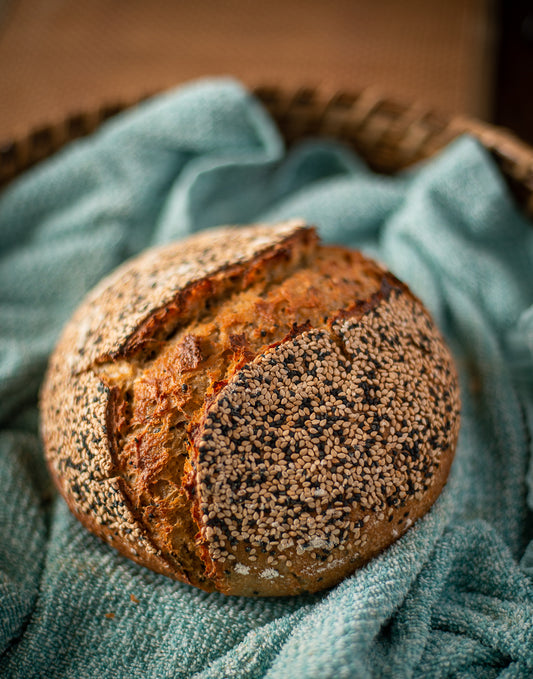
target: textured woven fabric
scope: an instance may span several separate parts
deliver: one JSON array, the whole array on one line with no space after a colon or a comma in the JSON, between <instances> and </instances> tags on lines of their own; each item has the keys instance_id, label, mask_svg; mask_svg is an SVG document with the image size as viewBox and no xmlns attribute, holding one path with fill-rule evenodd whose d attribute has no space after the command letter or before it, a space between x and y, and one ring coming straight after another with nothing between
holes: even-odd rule
<instances>
[{"instance_id":1,"label":"textured woven fabric","mask_svg":"<svg viewBox=\"0 0 533 679\"><path fill-rule=\"evenodd\" d=\"M485 151L469 138L462 138L429 163L394 179L373 175L351 152L329 141L308 142L286 153L277 130L259 105L232 80L200 82L154 99L112 121L89 139L75 143L10 186L0 197L0 646L0 677L115 677L276 678L459 677L533 677L533 556L530 508L533 504L533 471L528 471L533 420L533 307L533 229L512 204L502 180ZM461 376L463 415L459 446L448 485L431 512L386 552L329 592L292 598L249 599L209 595L138 567L98 540L74 520L48 480L38 433L37 396L48 356L63 325L88 289L121 261L149 245L166 242L211 225L295 217L318 224L323 239L359 247L383 261L425 301L452 346Z\"/></svg>"}]
</instances>

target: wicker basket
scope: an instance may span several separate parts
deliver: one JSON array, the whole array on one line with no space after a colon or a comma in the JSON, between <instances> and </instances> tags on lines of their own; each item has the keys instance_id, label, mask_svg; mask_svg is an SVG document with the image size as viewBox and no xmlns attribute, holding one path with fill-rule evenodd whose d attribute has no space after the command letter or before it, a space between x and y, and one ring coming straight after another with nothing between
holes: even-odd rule
<instances>
[{"instance_id":1,"label":"wicker basket","mask_svg":"<svg viewBox=\"0 0 533 679\"><path fill-rule=\"evenodd\" d=\"M533 217L533 149L505 130L474 120L462 117L446 118L420 106L402 104L384 97L373 89L327 95L317 89L301 88L296 90L277 87L258 86L253 91L271 114L288 144L309 136L334 138L351 146L378 172L393 173L433 154L461 134L467 132L478 138L485 147L491 151L517 200L527 214ZM26 169L55 152L68 142L92 132L106 119L146 98L137 101L104 106L94 111L72 115L59 123L44 126L31 132L27 137L7 142L0 146L0 186L4 185Z\"/></svg>"}]
</instances>

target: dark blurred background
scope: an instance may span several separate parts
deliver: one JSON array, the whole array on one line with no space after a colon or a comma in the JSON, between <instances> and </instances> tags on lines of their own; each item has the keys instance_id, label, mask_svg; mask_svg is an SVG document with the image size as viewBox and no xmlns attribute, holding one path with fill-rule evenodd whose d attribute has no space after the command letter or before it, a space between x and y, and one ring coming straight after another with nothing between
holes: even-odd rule
<instances>
[{"instance_id":1,"label":"dark blurred background","mask_svg":"<svg viewBox=\"0 0 533 679\"><path fill-rule=\"evenodd\" d=\"M509 127L527 142L533 145L533 0L500 0L496 24L499 34L497 69L495 80L496 85L493 100L492 118L494 122Z\"/></svg>"},{"instance_id":2,"label":"dark blurred background","mask_svg":"<svg viewBox=\"0 0 533 679\"><path fill-rule=\"evenodd\" d=\"M27 134L33 128L62 119L67 115L117 101L126 101L203 75L232 74L249 84L318 85L329 91L370 87L405 102L415 101L449 115L464 114L509 127L525 140L533 143L533 1L455 0L434 3L427 0L215 0L93 0L84 3L73 0L0 0L0 142Z\"/></svg>"}]
</instances>

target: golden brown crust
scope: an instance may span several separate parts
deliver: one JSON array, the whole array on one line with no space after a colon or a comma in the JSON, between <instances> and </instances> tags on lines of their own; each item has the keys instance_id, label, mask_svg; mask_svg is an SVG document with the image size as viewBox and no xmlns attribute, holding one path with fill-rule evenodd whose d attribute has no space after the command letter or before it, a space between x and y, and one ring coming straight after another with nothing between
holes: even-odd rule
<instances>
[{"instance_id":1,"label":"golden brown crust","mask_svg":"<svg viewBox=\"0 0 533 679\"><path fill-rule=\"evenodd\" d=\"M53 355L42 394L43 434L50 469L70 508L87 527L138 563L210 591L249 595L281 595L321 589L335 583L382 550L429 509L445 483L457 440L459 397L453 361L426 311L403 284L361 255L342 248L318 247L312 231L295 222L274 227L224 228L141 256L104 281L78 310Z\"/></svg>"}]
</instances>

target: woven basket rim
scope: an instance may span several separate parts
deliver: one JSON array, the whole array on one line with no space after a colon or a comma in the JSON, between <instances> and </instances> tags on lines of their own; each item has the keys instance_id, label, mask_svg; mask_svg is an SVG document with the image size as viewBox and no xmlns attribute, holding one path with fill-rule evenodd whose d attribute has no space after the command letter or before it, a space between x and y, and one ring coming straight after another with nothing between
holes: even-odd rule
<instances>
[{"instance_id":1,"label":"woven basket rim","mask_svg":"<svg viewBox=\"0 0 533 679\"><path fill-rule=\"evenodd\" d=\"M378 171L392 173L431 156L461 134L472 134L492 153L520 204L526 212L533 216L533 148L519 138L510 130L463 115L445 115L417 102L405 102L385 94L376 87L328 91L326 87L316 86L291 87L261 83L249 88L274 118L285 140L289 144L308 136L322 136L333 137L352 145ZM16 178L27 169L50 156L69 142L92 133L104 122L115 115L167 90L161 90L143 94L130 100L105 102L89 110L73 112L58 120L33 127L24 135L17 138L0 141L0 188Z\"/></svg>"}]
</instances>

